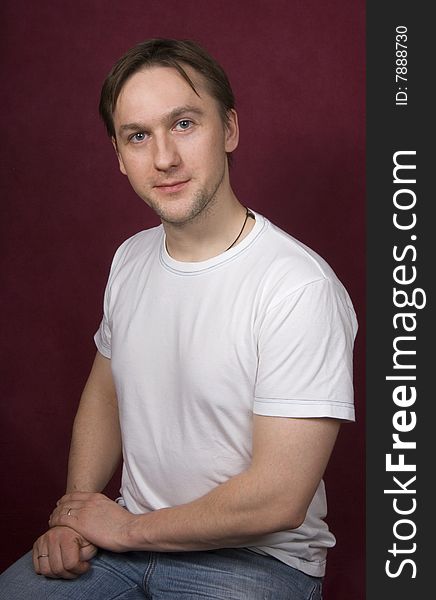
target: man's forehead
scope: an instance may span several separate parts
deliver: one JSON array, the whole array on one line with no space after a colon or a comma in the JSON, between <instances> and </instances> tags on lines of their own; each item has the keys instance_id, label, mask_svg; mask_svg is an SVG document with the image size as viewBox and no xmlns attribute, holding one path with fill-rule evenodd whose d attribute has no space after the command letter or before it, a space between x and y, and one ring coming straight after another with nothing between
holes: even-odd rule
<instances>
[{"instance_id":1,"label":"man's forehead","mask_svg":"<svg viewBox=\"0 0 436 600\"><path fill-rule=\"evenodd\" d=\"M216 102L207 90L204 77L188 66L183 66L195 89L193 89L189 83L176 68L158 65L142 68L130 76L121 90L116 103L114 113L114 118L120 125L127 121L163 116L168 114L176 108L182 106L187 106L204 111L211 100L215 106Z\"/></svg>"},{"instance_id":2,"label":"man's forehead","mask_svg":"<svg viewBox=\"0 0 436 600\"><path fill-rule=\"evenodd\" d=\"M150 95L162 93L184 93L190 96L193 94L200 98L205 95L209 95L206 83L205 77L187 65L181 65L187 76L189 81L178 71L176 67L160 65L151 65L153 66L142 67L128 78L122 87L116 103L128 93L139 91Z\"/></svg>"}]
</instances>

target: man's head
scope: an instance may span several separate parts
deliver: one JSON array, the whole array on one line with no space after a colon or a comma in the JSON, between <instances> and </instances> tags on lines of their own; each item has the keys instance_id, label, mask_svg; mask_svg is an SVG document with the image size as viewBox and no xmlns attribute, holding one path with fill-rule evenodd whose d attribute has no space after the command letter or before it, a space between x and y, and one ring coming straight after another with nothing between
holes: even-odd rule
<instances>
[{"instance_id":1,"label":"man's head","mask_svg":"<svg viewBox=\"0 0 436 600\"><path fill-rule=\"evenodd\" d=\"M127 176L135 192L167 223L179 224L190 222L204 212L204 208L233 202L228 172L228 156L238 145L238 126L233 95L227 78L220 66L193 42L170 40L150 40L134 48L118 61L104 83L101 97L100 110L117 155L121 172Z\"/></svg>"},{"instance_id":2,"label":"man's head","mask_svg":"<svg viewBox=\"0 0 436 600\"><path fill-rule=\"evenodd\" d=\"M234 109L235 99L229 81L222 67L197 44L193 41L156 38L141 43L129 50L114 66L104 82L101 93L99 108L100 113L110 137L116 139L114 126L113 115L119 95L126 81L135 73L147 67L159 66L175 68L197 94L197 89L186 71L186 66L190 67L204 78L209 93L217 101L224 124L228 122L229 110Z\"/></svg>"}]
</instances>

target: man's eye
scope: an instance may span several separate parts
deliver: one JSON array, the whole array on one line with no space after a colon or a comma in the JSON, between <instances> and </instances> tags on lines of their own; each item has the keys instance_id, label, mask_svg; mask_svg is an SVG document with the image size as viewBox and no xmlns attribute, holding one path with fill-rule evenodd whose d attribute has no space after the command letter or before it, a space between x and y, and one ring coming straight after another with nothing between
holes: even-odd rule
<instances>
[{"instance_id":1,"label":"man's eye","mask_svg":"<svg viewBox=\"0 0 436 600\"><path fill-rule=\"evenodd\" d=\"M184 119L184 120L179 121L176 126L179 130L186 130L190 128L192 124L192 121L188 119Z\"/></svg>"},{"instance_id":2,"label":"man's eye","mask_svg":"<svg viewBox=\"0 0 436 600\"><path fill-rule=\"evenodd\" d=\"M138 143L144 141L146 134L143 132L137 132L130 137L130 141L131 141L134 143Z\"/></svg>"}]
</instances>

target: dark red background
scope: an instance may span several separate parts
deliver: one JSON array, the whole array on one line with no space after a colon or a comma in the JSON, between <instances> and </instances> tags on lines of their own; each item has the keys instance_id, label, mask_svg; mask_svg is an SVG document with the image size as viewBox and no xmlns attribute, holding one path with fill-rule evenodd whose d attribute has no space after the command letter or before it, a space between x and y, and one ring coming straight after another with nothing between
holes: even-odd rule
<instances>
[{"instance_id":1,"label":"dark red background","mask_svg":"<svg viewBox=\"0 0 436 600\"><path fill-rule=\"evenodd\" d=\"M72 420L95 350L92 338L100 320L103 291L113 251L124 238L157 222L117 169L116 159L96 112L101 83L114 61L130 47L148 37L193 38L206 47L224 66L234 86L241 125L241 143L235 154L232 178L238 198L322 254L331 264L352 295L361 326L356 345L356 390L357 424L343 426L326 475L329 503L329 523L337 538L337 546L330 551L325 590L325 600L362 600L364 596L364 235L364 157L365 5L363 0L281 0L209 1L193 0L139 1L78 0L71 2L4 0L1 6L3 68L1 102L3 232L2 265L3 289L1 431L2 531L1 570L23 553L44 529L53 504L64 491L67 456Z\"/></svg>"}]
</instances>

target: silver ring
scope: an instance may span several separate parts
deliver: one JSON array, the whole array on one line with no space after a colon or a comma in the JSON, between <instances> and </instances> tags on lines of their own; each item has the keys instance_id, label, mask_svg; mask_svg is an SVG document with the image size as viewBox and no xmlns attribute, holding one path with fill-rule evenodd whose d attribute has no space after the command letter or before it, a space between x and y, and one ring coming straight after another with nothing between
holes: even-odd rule
<instances>
[{"instance_id":1,"label":"silver ring","mask_svg":"<svg viewBox=\"0 0 436 600\"><path fill-rule=\"evenodd\" d=\"M43 557L49 557L49 554L41 554L37 556L37 559L39 559Z\"/></svg>"},{"instance_id":2,"label":"silver ring","mask_svg":"<svg viewBox=\"0 0 436 600\"><path fill-rule=\"evenodd\" d=\"M71 516L71 512L72 508L69 508L66 514L66 516Z\"/></svg>"}]
</instances>

